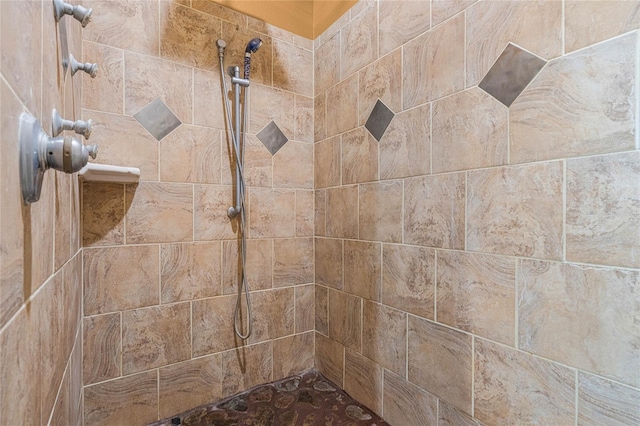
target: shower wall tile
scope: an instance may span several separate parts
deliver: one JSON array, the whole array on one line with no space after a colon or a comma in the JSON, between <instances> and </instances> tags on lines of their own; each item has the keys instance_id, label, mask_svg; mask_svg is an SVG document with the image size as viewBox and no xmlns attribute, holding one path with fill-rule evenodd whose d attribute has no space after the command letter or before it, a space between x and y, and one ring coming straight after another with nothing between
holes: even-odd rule
<instances>
[{"instance_id":1,"label":"shower wall tile","mask_svg":"<svg viewBox=\"0 0 640 426\"><path fill-rule=\"evenodd\" d=\"M171 303L222 295L222 251L220 241L210 243L177 243L160 245L160 261L161 303Z\"/></svg>"},{"instance_id":2,"label":"shower wall tile","mask_svg":"<svg viewBox=\"0 0 640 426\"><path fill-rule=\"evenodd\" d=\"M562 244L563 222L563 165L561 161L474 171L468 173L467 208L467 249L471 251L481 251L490 253L552 259L561 259L563 250Z\"/></svg>"},{"instance_id":3,"label":"shower wall tile","mask_svg":"<svg viewBox=\"0 0 640 426\"><path fill-rule=\"evenodd\" d=\"M82 186L82 208L83 212L82 229L82 242L84 247L91 247L109 245L124 245L124 226L125 204L124 200L125 188L123 184L95 183L84 182Z\"/></svg>"},{"instance_id":4,"label":"shower wall tile","mask_svg":"<svg viewBox=\"0 0 640 426\"><path fill-rule=\"evenodd\" d=\"M314 363L314 332L294 335L273 341L273 358L280 361L273 364L273 379L278 380L311 368Z\"/></svg>"},{"instance_id":5,"label":"shower wall tile","mask_svg":"<svg viewBox=\"0 0 640 426\"><path fill-rule=\"evenodd\" d=\"M193 240L193 201L194 197L192 185L184 184L140 182L138 185L126 185L126 239L127 243L179 242Z\"/></svg>"},{"instance_id":6,"label":"shower wall tile","mask_svg":"<svg viewBox=\"0 0 640 426\"><path fill-rule=\"evenodd\" d=\"M272 270L273 266L273 245L271 239L248 239L247 246L245 273L250 286L250 291L263 290L272 288L273 276ZM241 255L238 249L238 242L233 240L231 241L223 241L223 290L224 294L237 294L239 285L238 285L241 268L239 261Z\"/></svg>"},{"instance_id":7,"label":"shower wall tile","mask_svg":"<svg viewBox=\"0 0 640 426\"><path fill-rule=\"evenodd\" d=\"M384 368L404 377L406 374L407 352L407 313L367 300L363 300L363 307L362 354Z\"/></svg>"},{"instance_id":8,"label":"shower wall tile","mask_svg":"<svg viewBox=\"0 0 640 426\"><path fill-rule=\"evenodd\" d=\"M315 95L323 94L325 90L330 88L340 81L340 33L336 34L316 49L314 55L314 81Z\"/></svg>"},{"instance_id":9,"label":"shower wall tile","mask_svg":"<svg viewBox=\"0 0 640 426\"><path fill-rule=\"evenodd\" d=\"M278 127L284 134L289 139L293 138L295 127L295 111L294 104L296 96L292 93L269 87L258 84L251 85L250 100L250 108L249 133L257 133L272 121L275 122Z\"/></svg>"},{"instance_id":10,"label":"shower wall tile","mask_svg":"<svg viewBox=\"0 0 640 426\"><path fill-rule=\"evenodd\" d=\"M310 143L314 143L314 127L313 122L314 118L314 114L313 110L314 106L314 99L306 96L296 95L295 98L295 127L293 140Z\"/></svg>"},{"instance_id":11,"label":"shower wall tile","mask_svg":"<svg viewBox=\"0 0 640 426\"><path fill-rule=\"evenodd\" d=\"M347 347L359 352L361 351L362 319L362 299L358 297L350 295L341 291L329 290L329 337L334 340Z\"/></svg>"},{"instance_id":12,"label":"shower wall tile","mask_svg":"<svg viewBox=\"0 0 640 426\"><path fill-rule=\"evenodd\" d=\"M433 0L431 6L431 19L434 26L455 15L475 3L478 0Z\"/></svg>"},{"instance_id":13,"label":"shower wall tile","mask_svg":"<svg viewBox=\"0 0 640 426\"><path fill-rule=\"evenodd\" d=\"M435 275L435 250L421 247L413 247L405 245L397 245L383 244L382 298L382 303L425 318L434 319L434 297Z\"/></svg>"},{"instance_id":14,"label":"shower wall tile","mask_svg":"<svg viewBox=\"0 0 640 426\"><path fill-rule=\"evenodd\" d=\"M637 424L640 420L640 391L582 372L578 372L578 423L586 425L609 424Z\"/></svg>"},{"instance_id":15,"label":"shower wall tile","mask_svg":"<svg viewBox=\"0 0 640 426\"><path fill-rule=\"evenodd\" d=\"M447 426L481 426L481 423L476 419L459 410L458 410L447 404L443 400L438 400L438 410L439 414L438 419L438 425Z\"/></svg>"},{"instance_id":16,"label":"shower wall tile","mask_svg":"<svg viewBox=\"0 0 640 426\"><path fill-rule=\"evenodd\" d=\"M327 90L326 95L326 135L330 137L357 127L358 117L358 111L357 113L358 103L357 97L358 91L358 74L353 74L352 76L344 80Z\"/></svg>"},{"instance_id":17,"label":"shower wall tile","mask_svg":"<svg viewBox=\"0 0 640 426\"><path fill-rule=\"evenodd\" d=\"M158 388L157 371L154 370L86 387L84 391L84 424L98 425L131 424L147 424L157 420L158 412Z\"/></svg>"},{"instance_id":18,"label":"shower wall tile","mask_svg":"<svg viewBox=\"0 0 640 426\"><path fill-rule=\"evenodd\" d=\"M327 136L326 111L326 96L324 93L319 95L314 98L314 118L313 122L314 132L314 142L316 142L325 139Z\"/></svg>"},{"instance_id":19,"label":"shower wall tile","mask_svg":"<svg viewBox=\"0 0 640 426\"><path fill-rule=\"evenodd\" d=\"M342 168L342 184L351 184L376 180L378 179L378 142L364 127L360 127L342 135L342 156L341 160ZM318 175L324 175L324 169L320 168L317 172Z\"/></svg>"},{"instance_id":20,"label":"shower wall tile","mask_svg":"<svg viewBox=\"0 0 640 426\"><path fill-rule=\"evenodd\" d=\"M307 285L297 286L295 289L295 333L300 333L314 330L315 314L315 299L314 284L309 284Z\"/></svg>"},{"instance_id":21,"label":"shower wall tile","mask_svg":"<svg viewBox=\"0 0 640 426\"><path fill-rule=\"evenodd\" d=\"M82 58L77 58L84 62L99 63L99 75L94 79L82 78L82 107L87 109L120 114L124 113L124 83L123 79L124 73L124 54L123 50L118 49L107 46L85 41L82 43L83 53Z\"/></svg>"},{"instance_id":22,"label":"shower wall tile","mask_svg":"<svg viewBox=\"0 0 640 426\"><path fill-rule=\"evenodd\" d=\"M341 143L340 136L336 136L314 145L314 182L315 188L323 188L333 186L337 186L341 184Z\"/></svg>"},{"instance_id":23,"label":"shower wall tile","mask_svg":"<svg viewBox=\"0 0 640 426\"><path fill-rule=\"evenodd\" d=\"M245 155L243 173L244 171L245 181L248 186L269 187L273 187L273 157L271 153L256 135L247 134L245 140ZM229 132L223 132L222 150L223 154L222 183L226 185L233 185L235 177L235 154L233 150L233 143Z\"/></svg>"},{"instance_id":24,"label":"shower wall tile","mask_svg":"<svg viewBox=\"0 0 640 426\"><path fill-rule=\"evenodd\" d=\"M361 355L349 349L345 349L345 356L344 390L355 399L379 415L382 413L382 397L383 369L380 365Z\"/></svg>"},{"instance_id":25,"label":"shower wall tile","mask_svg":"<svg viewBox=\"0 0 640 426\"><path fill-rule=\"evenodd\" d=\"M242 346L226 352L222 354L223 377L222 396L226 397L257 385L272 381L273 377L273 343L271 341L251 346Z\"/></svg>"},{"instance_id":26,"label":"shower wall tile","mask_svg":"<svg viewBox=\"0 0 640 426\"><path fill-rule=\"evenodd\" d=\"M193 82L194 97L193 102L193 114L194 124L197 125L222 129L226 129L224 106L224 101L219 72L214 72L198 69L194 69Z\"/></svg>"},{"instance_id":27,"label":"shower wall tile","mask_svg":"<svg viewBox=\"0 0 640 426\"><path fill-rule=\"evenodd\" d=\"M431 124L431 110L429 104L394 115L395 116L379 142L379 171L380 179L391 179L395 178L428 174L431 172Z\"/></svg>"},{"instance_id":28,"label":"shower wall tile","mask_svg":"<svg viewBox=\"0 0 640 426\"><path fill-rule=\"evenodd\" d=\"M640 28L640 6L637 2L621 1L593 1L587 2L571 0L565 3L565 50L570 52L624 33L633 30Z\"/></svg>"},{"instance_id":29,"label":"shower wall tile","mask_svg":"<svg viewBox=\"0 0 640 426\"><path fill-rule=\"evenodd\" d=\"M326 235L326 190L314 190L314 235L322 237Z\"/></svg>"},{"instance_id":30,"label":"shower wall tile","mask_svg":"<svg viewBox=\"0 0 640 426\"><path fill-rule=\"evenodd\" d=\"M295 190L279 189L253 188L249 190L249 234L251 238L262 238L269 237L278 238L295 237Z\"/></svg>"},{"instance_id":31,"label":"shower wall tile","mask_svg":"<svg viewBox=\"0 0 640 426\"><path fill-rule=\"evenodd\" d=\"M240 66L241 76L243 72L244 56L247 42L254 38L259 38L264 42L260 48L251 58L251 70L250 77L252 82L271 86L273 81L272 77L273 59L273 47L274 41L272 37L266 36L246 27L247 25L227 22L223 16L222 27L222 37L227 44L224 61L226 66ZM211 53L218 50L216 47L206 51L209 56L214 57ZM219 78L215 80L220 84ZM216 70L220 66L216 64ZM217 57L215 62L219 63ZM210 39L215 42L215 38Z\"/></svg>"},{"instance_id":32,"label":"shower wall tile","mask_svg":"<svg viewBox=\"0 0 640 426\"><path fill-rule=\"evenodd\" d=\"M408 380L440 398L450 404L466 412L471 414L472 400L471 388L472 382L472 336L410 315L408 321Z\"/></svg>"},{"instance_id":33,"label":"shower wall tile","mask_svg":"<svg viewBox=\"0 0 640 426\"><path fill-rule=\"evenodd\" d=\"M404 378L389 371L385 370L384 375L383 398L383 411L386 419L393 419L396 423L408 426L417 426L433 424L437 424L438 420L438 399L432 395L411 383Z\"/></svg>"},{"instance_id":34,"label":"shower wall tile","mask_svg":"<svg viewBox=\"0 0 640 426\"><path fill-rule=\"evenodd\" d=\"M274 39L273 46L273 86L285 90L301 95L308 96L313 96L314 92L312 75L314 71L314 57L313 52L294 45L289 43Z\"/></svg>"},{"instance_id":35,"label":"shower wall tile","mask_svg":"<svg viewBox=\"0 0 640 426\"><path fill-rule=\"evenodd\" d=\"M631 153L567 160L566 245L566 254L567 260L590 263L640 268L640 153L636 151Z\"/></svg>"},{"instance_id":36,"label":"shower wall tile","mask_svg":"<svg viewBox=\"0 0 640 426\"><path fill-rule=\"evenodd\" d=\"M157 140L152 136L132 117L103 113L95 111L83 110L82 115L83 120L92 119L94 123L90 142L99 145L99 154L96 159L91 161L100 164L112 164L128 167L136 167L140 169L141 181L158 181L159 170L158 157L159 145Z\"/></svg>"},{"instance_id":37,"label":"shower wall tile","mask_svg":"<svg viewBox=\"0 0 640 426\"><path fill-rule=\"evenodd\" d=\"M103 248L87 248L83 250L84 310L85 316L155 305L159 303L159 247L154 245L113 247Z\"/></svg>"},{"instance_id":38,"label":"shower wall tile","mask_svg":"<svg viewBox=\"0 0 640 426\"><path fill-rule=\"evenodd\" d=\"M294 39L294 34L288 31L255 18L248 16L247 19L247 27L262 34L268 35L281 40L291 43L293 43Z\"/></svg>"},{"instance_id":39,"label":"shower wall tile","mask_svg":"<svg viewBox=\"0 0 640 426\"><path fill-rule=\"evenodd\" d=\"M160 170L160 181L167 182L216 183L220 183L221 169L221 152L220 131L197 126L182 125L164 138L160 144L160 154L159 158Z\"/></svg>"},{"instance_id":40,"label":"shower wall tile","mask_svg":"<svg viewBox=\"0 0 640 426\"><path fill-rule=\"evenodd\" d=\"M215 354L201 358L190 360L159 369L158 377L159 381L159 418L165 418L222 398L222 354Z\"/></svg>"},{"instance_id":41,"label":"shower wall tile","mask_svg":"<svg viewBox=\"0 0 640 426\"><path fill-rule=\"evenodd\" d=\"M68 174L60 174L54 177L54 234L54 269L59 269L68 261L73 253L71 251L71 223L70 218L72 205L71 201L71 188L73 177Z\"/></svg>"},{"instance_id":42,"label":"shower wall tile","mask_svg":"<svg viewBox=\"0 0 640 426\"><path fill-rule=\"evenodd\" d=\"M410 1L400 2L392 0L381 0L379 3L379 49L380 55L386 54L426 31L430 28L430 22L431 2L421 1ZM399 80L400 73L394 75L394 79Z\"/></svg>"},{"instance_id":43,"label":"shower wall tile","mask_svg":"<svg viewBox=\"0 0 640 426\"><path fill-rule=\"evenodd\" d=\"M494 2L477 2L466 10L467 18L466 45L467 49L466 72L466 87L470 87L479 83L508 43L511 42L547 60L554 58L562 54L562 3L551 0L544 0L537 2L506 1Z\"/></svg>"},{"instance_id":44,"label":"shower wall tile","mask_svg":"<svg viewBox=\"0 0 640 426\"><path fill-rule=\"evenodd\" d=\"M316 332L315 335L315 366L319 372L332 382L343 388L344 362L344 348L337 342Z\"/></svg>"},{"instance_id":45,"label":"shower wall tile","mask_svg":"<svg viewBox=\"0 0 640 426\"><path fill-rule=\"evenodd\" d=\"M575 412L575 387L576 375L575 371L542 359L480 339L475 339L475 409L474 414L482 423L529 424L569 424L574 422ZM508 398L500 397L509 394Z\"/></svg>"},{"instance_id":46,"label":"shower wall tile","mask_svg":"<svg viewBox=\"0 0 640 426\"><path fill-rule=\"evenodd\" d=\"M209 0L191 0L191 7L202 12L215 16L223 20L237 25L241 27L247 27L247 16L230 8L218 4Z\"/></svg>"},{"instance_id":47,"label":"shower wall tile","mask_svg":"<svg viewBox=\"0 0 640 426\"><path fill-rule=\"evenodd\" d=\"M367 240L374 240L388 242L402 242L402 223L403 181L388 181L386 182L364 184L359 186L359 238Z\"/></svg>"},{"instance_id":48,"label":"shower wall tile","mask_svg":"<svg viewBox=\"0 0 640 426\"><path fill-rule=\"evenodd\" d=\"M288 141L273 157L273 186L281 188L299 188L312 189L314 185L313 181L314 177L313 163L314 145L306 143L302 143L293 141Z\"/></svg>"},{"instance_id":49,"label":"shower wall tile","mask_svg":"<svg viewBox=\"0 0 640 426\"><path fill-rule=\"evenodd\" d=\"M344 79L373 61L378 58L378 40L375 36L378 32L378 12L377 7L371 7L362 14L354 19L341 30L340 35L341 44L340 55L340 77Z\"/></svg>"},{"instance_id":50,"label":"shower wall tile","mask_svg":"<svg viewBox=\"0 0 640 426\"><path fill-rule=\"evenodd\" d=\"M437 261L437 318L439 322L510 346L515 346L516 263L515 259L488 255L448 251L439 251Z\"/></svg>"},{"instance_id":51,"label":"shower wall tile","mask_svg":"<svg viewBox=\"0 0 640 426\"><path fill-rule=\"evenodd\" d=\"M195 208L193 217L194 225L194 240L199 241L210 241L224 239L234 239L236 236L235 231L236 227L235 222L230 219L227 215L228 208L234 204L235 191L233 187L229 186L211 185L194 185L194 202Z\"/></svg>"},{"instance_id":52,"label":"shower wall tile","mask_svg":"<svg viewBox=\"0 0 640 426\"><path fill-rule=\"evenodd\" d=\"M315 282L336 289L343 289L343 241L338 239L316 238L315 241Z\"/></svg>"},{"instance_id":53,"label":"shower wall tile","mask_svg":"<svg viewBox=\"0 0 640 426\"><path fill-rule=\"evenodd\" d=\"M487 167L507 164L509 144L508 133L508 125L509 109L478 88L473 88L433 103L433 127L432 131L433 163L433 173L437 173Z\"/></svg>"},{"instance_id":54,"label":"shower wall tile","mask_svg":"<svg viewBox=\"0 0 640 426\"><path fill-rule=\"evenodd\" d=\"M296 190L296 237L314 237L314 192L311 190Z\"/></svg>"},{"instance_id":55,"label":"shower wall tile","mask_svg":"<svg viewBox=\"0 0 640 426\"><path fill-rule=\"evenodd\" d=\"M361 241L354 241L346 240L344 243L344 291L363 298L376 301L380 301L381 277L381 244Z\"/></svg>"},{"instance_id":56,"label":"shower wall tile","mask_svg":"<svg viewBox=\"0 0 640 426\"><path fill-rule=\"evenodd\" d=\"M640 327L629 314L638 310L638 299L633 290L640 282L640 272L529 260L522 260L518 273L519 348L587 371L596 373L636 387L640 386L640 355L636 349L640 341Z\"/></svg>"},{"instance_id":57,"label":"shower wall tile","mask_svg":"<svg viewBox=\"0 0 640 426\"><path fill-rule=\"evenodd\" d=\"M327 190L327 208L326 226L327 236L341 238L352 238L354 239L358 237L358 185L333 188Z\"/></svg>"},{"instance_id":58,"label":"shower wall tile","mask_svg":"<svg viewBox=\"0 0 640 426\"><path fill-rule=\"evenodd\" d=\"M274 245L273 275L274 279L274 287L280 287L310 283L314 281L314 269L313 265L314 261L313 238L297 238L293 239L287 239L277 240Z\"/></svg>"},{"instance_id":59,"label":"shower wall tile","mask_svg":"<svg viewBox=\"0 0 640 426\"><path fill-rule=\"evenodd\" d=\"M201 13L189 7L169 2L160 2L160 21L162 25L160 29L160 57L198 68L202 68L210 70L219 70L218 57L211 53L216 51L216 40L221 37L221 20L213 16Z\"/></svg>"},{"instance_id":60,"label":"shower wall tile","mask_svg":"<svg viewBox=\"0 0 640 426\"><path fill-rule=\"evenodd\" d=\"M190 67L173 62L130 52L125 52L125 115L134 115L148 104L156 99L160 98L175 115L184 123L191 123L193 112L193 73Z\"/></svg>"},{"instance_id":61,"label":"shower wall tile","mask_svg":"<svg viewBox=\"0 0 640 426\"><path fill-rule=\"evenodd\" d=\"M462 14L454 18L407 43L403 47L403 90L404 108L406 109L423 104L453 93L464 88L465 35L465 16ZM447 49L440 49L439 46L447 46Z\"/></svg>"},{"instance_id":62,"label":"shower wall tile","mask_svg":"<svg viewBox=\"0 0 640 426\"><path fill-rule=\"evenodd\" d=\"M631 100L636 94L637 89L635 81L637 71L636 60L637 34L634 33L551 61L548 65L514 103L510 110L511 162L523 162L597 154L635 149L637 106Z\"/></svg>"},{"instance_id":63,"label":"shower wall tile","mask_svg":"<svg viewBox=\"0 0 640 426\"><path fill-rule=\"evenodd\" d=\"M234 312L236 301L236 294L208 299L196 300L192 301L192 312L191 316L192 328L192 356L197 357L204 355L220 352L231 349L236 345L236 338L234 332Z\"/></svg>"},{"instance_id":64,"label":"shower wall tile","mask_svg":"<svg viewBox=\"0 0 640 426\"><path fill-rule=\"evenodd\" d=\"M83 31L83 39L114 47L155 56L159 56L160 44L159 3L145 0L89 0L83 3L84 7L93 8L95 13L91 17L91 23Z\"/></svg>"},{"instance_id":65,"label":"shower wall tile","mask_svg":"<svg viewBox=\"0 0 640 426\"><path fill-rule=\"evenodd\" d=\"M121 359L122 353L121 330L121 313L110 314L90 317L85 317L83 323L83 358L82 362L83 382L86 385L118 377L121 375Z\"/></svg>"},{"instance_id":66,"label":"shower wall tile","mask_svg":"<svg viewBox=\"0 0 640 426\"><path fill-rule=\"evenodd\" d=\"M404 204L404 243L413 244L433 247L459 249L465 249L465 177L464 173L439 175L405 179Z\"/></svg>"},{"instance_id":67,"label":"shower wall tile","mask_svg":"<svg viewBox=\"0 0 640 426\"><path fill-rule=\"evenodd\" d=\"M403 109L401 100L402 94L401 84L402 66L402 51L397 49L369 65L359 72L359 96L358 100L359 104L359 124L363 126L373 109L378 99L394 112L399 112ZM394 9L399 7L402 8L405 3L394 2ZM415 6L416 2L411 4ZM423 1L418 4L422 5Z\"/></svg>"}]
</instances>

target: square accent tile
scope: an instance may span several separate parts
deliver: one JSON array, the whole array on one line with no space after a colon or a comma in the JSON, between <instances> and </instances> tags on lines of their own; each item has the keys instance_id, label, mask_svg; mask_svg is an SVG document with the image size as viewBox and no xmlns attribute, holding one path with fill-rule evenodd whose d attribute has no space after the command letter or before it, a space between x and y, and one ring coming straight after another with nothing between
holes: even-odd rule
<instances>
[{"instance_id":1,"label":"square accent tile","mask_svg":"<svg viewBox=\"0 0 640 426\"><path fill-rule=\"evenodd\" d=\"M508 107L509 107L536 76L546 63L546 61L530 53L511 43L510 42L480 83L479 87Z\"/></svg>"},{"instance_id":2,"label":"square accent tile","mask_svg":"<svg viewBox=\"0 0 640 426\"><path fill-rule=\"evenodd\" d=\"M165 104L162 100L159 98L150 103L133 116L145 129L159 141L170 133L182 123Z\"/></svg>"},{"instance_id":3,"label":"square accent tile","mask_svg":"<svg viewBox=\"0 0 640 426\"><path fill-rule=\"evenodd\" d=\"M395 114L383 103L378 99L374 107L365 124L365 126L379 143Z\"/></svg>"},{"instance_id":4,"label":"square accent tile","mask_svg":"<svg viewBox=\"0 0 640 426\"><path fill-rule=\"evenodd\" d=\"M288 139L279 128L273 120L266 126L256 135L259 139L269 151L272 155L276 154L279 150L288 140Z\"/></svg>"}]
</instances>

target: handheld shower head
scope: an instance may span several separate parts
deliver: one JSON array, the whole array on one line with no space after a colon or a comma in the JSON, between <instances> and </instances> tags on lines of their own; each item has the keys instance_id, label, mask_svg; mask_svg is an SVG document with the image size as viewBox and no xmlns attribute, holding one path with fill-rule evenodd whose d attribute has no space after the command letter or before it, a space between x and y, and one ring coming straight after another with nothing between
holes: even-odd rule
<instances>
[{"instance_id":1,"label":"handheld shower head","mask_svg":"<svg viewBox=\"0 0 640 426\"><path fill-rule=\"evenodd\" d=\"M255 39L250 40L246 47L245 53L244 68L244 78L249 80L250 68L251 58L251 54L256 52L260 48L263 43L261 39L257 38L253 38Z\"/></svg>"},{"instance_id":2,"label":"handheld shower head","mask_svg":"<svg viewBox=\"0 0 640 426\"><path fill-rule=\"evenodd\" d=\"M217 48L218 46L219 57L223 57L224 55L224 51L226 47L226 42L222 39L218 39L216 42Z\"/></svg>"}]
</instances>

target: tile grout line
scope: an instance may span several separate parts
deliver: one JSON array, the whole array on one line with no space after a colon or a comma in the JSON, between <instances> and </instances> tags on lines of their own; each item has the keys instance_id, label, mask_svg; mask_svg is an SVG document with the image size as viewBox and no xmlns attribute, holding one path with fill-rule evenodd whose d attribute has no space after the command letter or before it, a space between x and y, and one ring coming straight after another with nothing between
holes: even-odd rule
<instances>
[{"instance_id":1,"label":"tile grout line","mask_svg":"<svg viewBox=\"0 0 640 426\"><path fill-rule=\"evenodd\" d=\"M561 242L562 246L562 257L561 261L566 263L567 259L567 159L562 160L562 222L561 226L562 226Z\"/></svg>"},{"instance_id":2,"label":"tile grout line","mask_svg":"<svg viewBox=\"0 0 640 426\"><path fill-rule=\"evenodd\" d=\"M476 336L472 335L472 339L471 344L472 342L471 355L471 416L474 417L475 415L475 377L476 373L475 368L475 337Z\"/></svg>"},{"instance_id":3,"label":"tile grout line","mask_svg":"<svg viewBox=\"0 0 640 426\"><path fill-rule=\"evenodd\" d=\"M438 322L437 321L437 286L438 282L437 278L438 268L438 249L434 249L434 262L433 285L433 311L434 321Z\"/></svg>"},{"instance_id":4,"label":"tile grout line","mask_svg":"<svg viewBox=\"0 0 640 426\"><path fill-rule=\"evenodd\" d=\"M519 349L519 298L520 300L518 289L519 291L519 274L521 266L521 261L517 257L515 260L515 280L514 284L515 290L515 301L514 305L515 309L515 315L514 328L515 332L514 339L514 346L518 351Z\"/></svg>"},{"instance_id":5,"label":"tile grout line","mask_svg":"<svg viewBox=\"0 0 640 426\"><path fill-rule=\"evenodd\" d=\"M578 426L579 410L579 372L576 368L575 375L575 384L574 382L575 390L574 411L574 422L575 426Z\"/></svg>"}]
</instances>

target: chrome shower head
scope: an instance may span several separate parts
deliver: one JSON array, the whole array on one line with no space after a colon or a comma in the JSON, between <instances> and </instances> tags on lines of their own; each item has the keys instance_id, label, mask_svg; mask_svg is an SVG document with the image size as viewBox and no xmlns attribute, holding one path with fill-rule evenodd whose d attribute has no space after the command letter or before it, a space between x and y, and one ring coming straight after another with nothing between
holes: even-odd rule
<instances>
[{"instance_id":1,"label":"chrome shower head","mask_svg":"<svg viewBox=\"0 0 640 426\"><path fill-rule=\"evenodd\" d=\"M250 54L254 53L262 46L263 42L262 40L258 38L253 38L255 39L250 40L247 45L246 47L245 54Z\"/></svg>"},{"instance_id":2,"label":"chrome shower head","mask_svg":"<svg viewBox=\"0 0 640 426\"><path fill-rule=\"evenodd\" d=\"M224 55L224 51L226 47L226 42L222 39L218 39L216 42L217 48L218 46L219 57L223 57Z\"/></svg>"}]
</instances>

